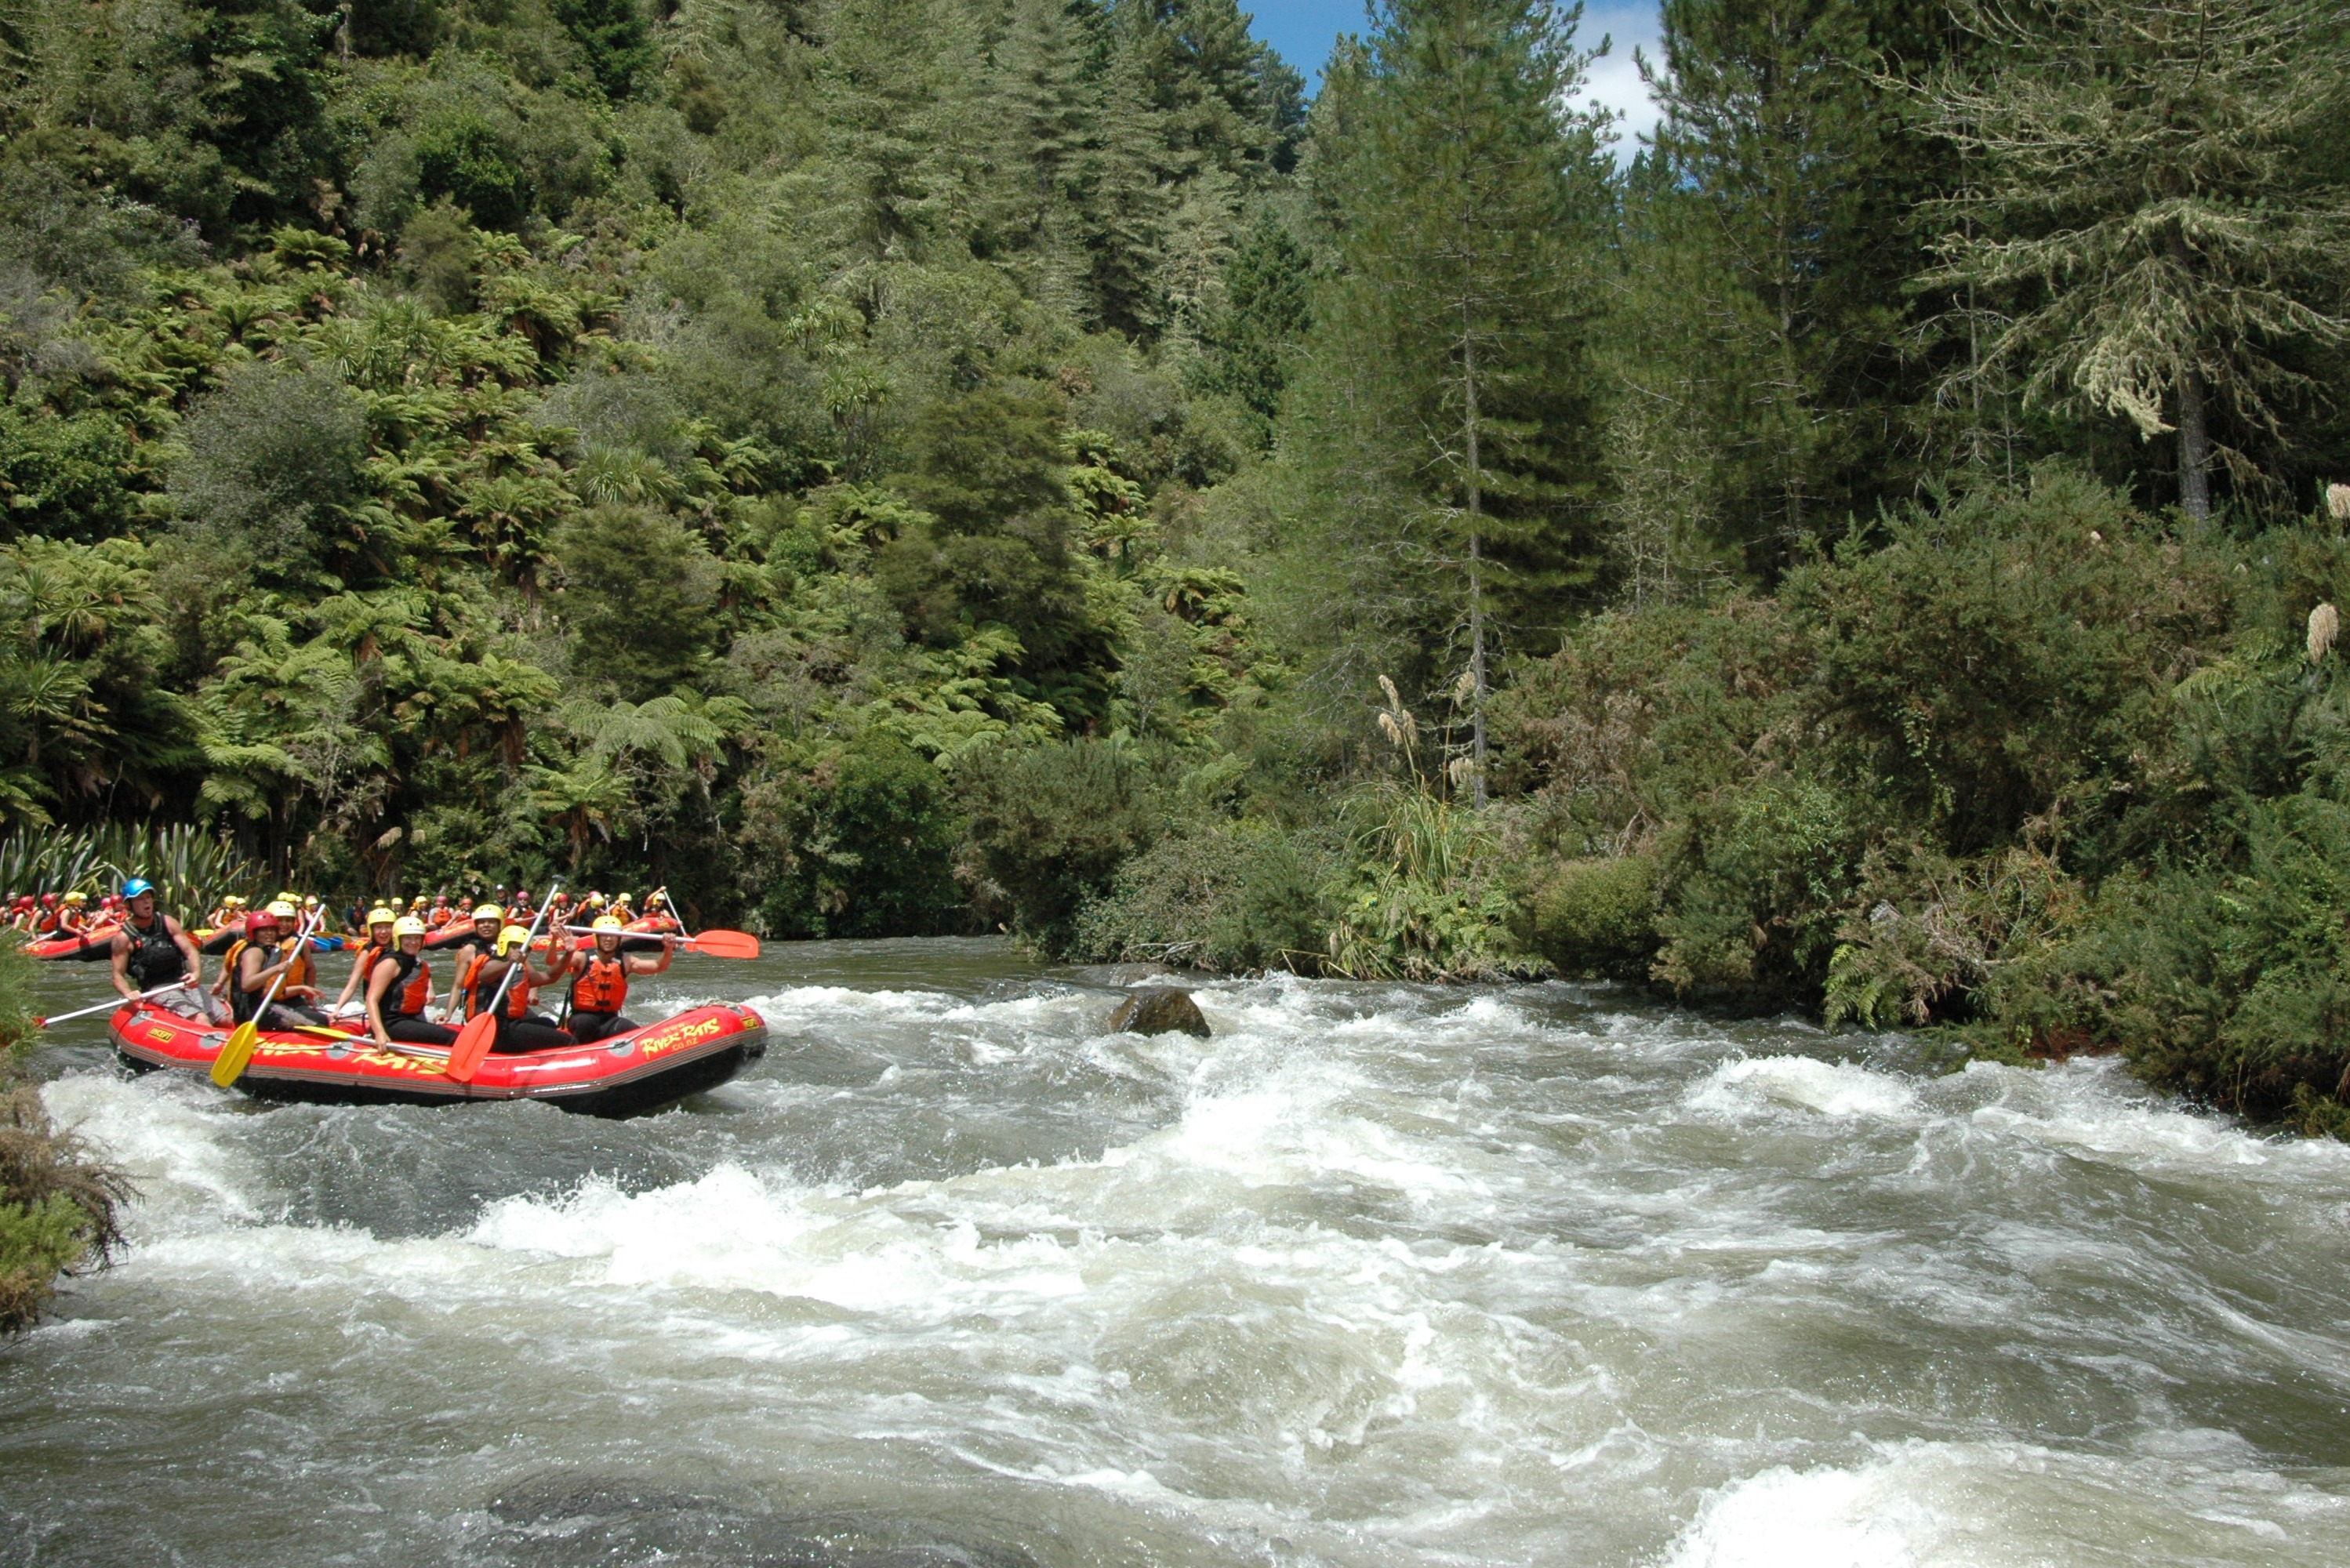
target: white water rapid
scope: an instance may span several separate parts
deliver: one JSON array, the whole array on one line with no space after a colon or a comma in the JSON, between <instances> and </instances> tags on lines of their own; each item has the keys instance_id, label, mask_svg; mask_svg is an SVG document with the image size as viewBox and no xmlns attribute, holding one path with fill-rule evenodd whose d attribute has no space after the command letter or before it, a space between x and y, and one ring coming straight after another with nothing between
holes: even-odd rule
<instances>
[{"instance_id":1,"label":"white water rapid","mask_svg":"<svg viewBox=\"0 0 2350 1568\"><path fill-rule=\"evenodd\" d=\"M751 999L774 1023L772 1052L746 1078L665 1115L614 1124L529 1106L442 1109L264 1107L183 1078L121 1074L87 1032L45 1057L49 1110L132 1170L142 1190L128 1261L76 1286L54 1323L0 1349L0 1563L371 1564L1354 1565L2338 1564L2350 1549L2350 1146L2270 1139L2152 1097L2108 1064L1910 1075L1891 1043L1826 1037L1796 1023L1725 1024L1562 985L1471 992L1268 981L1203 987L1212 1041L1105 1033L1114 994L976 942L777 947L755 967L689 960L649 1000ZM97 975L44 975L44 1002L95 993Z\"/></svg>"}]
</instances>

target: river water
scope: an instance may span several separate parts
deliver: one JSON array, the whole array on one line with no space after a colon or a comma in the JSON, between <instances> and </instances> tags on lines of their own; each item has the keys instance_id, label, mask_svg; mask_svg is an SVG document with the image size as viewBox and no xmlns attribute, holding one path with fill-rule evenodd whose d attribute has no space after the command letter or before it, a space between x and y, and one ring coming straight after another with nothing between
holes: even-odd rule
<instances>
[{"instance_id":1,"label":"river water","mask_svg":"<svg viewBox=\"0 0 2350 1568\"><path fill-rule=\"evenodd\" d=\"M1794 1022L1727 1024L1568 985L1472 991L1261 980L1201 989L1214 1040L1109 1035L1104 975L1036 970L986 941L780 945L754 965L685 959L640 1002L751 999L772 1022L772 1051L748 1077L668 1114L615 1124L526 1106L426 1109L263 1107L189 1079L119 1072L92 1024L40 1057L49 1109L130 1168L142 1188L129 1261L75 1287L58 1320L0 1349L0 1563L859 1565L868 1568L1274 1564L2337 1564L2350 1550L2350 1146L2267 1139L2147 1096L2107 1064L1915 1075L1892 1043L1827 1037ZM42 974L46 1006L99 993L86 966Z\"/></svg>"}]
</instances>

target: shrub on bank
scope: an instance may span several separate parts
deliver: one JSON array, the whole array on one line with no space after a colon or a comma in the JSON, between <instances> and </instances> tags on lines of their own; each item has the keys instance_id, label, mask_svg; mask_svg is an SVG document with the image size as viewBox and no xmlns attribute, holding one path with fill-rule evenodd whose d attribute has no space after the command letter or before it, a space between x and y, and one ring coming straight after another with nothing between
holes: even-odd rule
<instances>
[{"instance_id":1,"label":"shrub on bank","mask_svg":"<svg viewBox=\"0 0 2350 1568\"><path fill-rule=\"evenodd\" d=\"M1226 972L1274 970L1318 973L1329 924L1323 892L1343 863L1328 834L1284 831L1270 823L1211 821L1168 836L1120 867L1109 891L1087 902L1076 921L1070 953L1097 961L1156 961Z\"/></svg>"},{"instance_id":2,"label":"shrub on bank","mask_svg":"<svg viewBox=\"0 0 2350 1568\"><path fill-rule=\"evenodd\" d=\"M108 1263L123 1242L119 1210L131 1194L126 1179L99 1160L80 1141L51 1127L36 1090L22 1079L21 1057L32 1036L27 985L30 962L13 938L0 942L0 1334L18 1332L33 1324L53 1294L59 1277Z\"/></svg>"},{"instance_id":3,"label":"shrub on bank","mask_svg":"<svg viewBox=\"0 0 2350 1568\"><path fill-rule=\"evenodd\" d=\"M1802 1006L1868 1027L1935 1026L1969 1051L2012 1059L2116 1049L2148 1077L2230 1109L2315 1130L2350 1128L2350 685L2319 607L2350 597L2350 545L2325 523L2241 539L2148 518L2080 474L2052 467L2018 493L1986 492L1896 518L1794 569L1770 599L1743 593L1595 618L1496 704L1505 771L1548 834L1523 879L1530 936L1568 970L1648 977L1686 996L1747 1007ZM1628 890L1653 876L1653 924L1642 934Z\"/></svg>"},{"instance_id":4,"label":"shrub on bank","mask_svg":"<svg viewBox=\"0 0 2350 1568\"><path fill-rule=\"evenodd\" d=\"M1023 747L1000 746L976 750L958 761L954 778L968 826L966 851L977 902L1003 904L1012 930L1047 951L1067 952L1075 939L1079 910L1106 891L1121 864L1155 840L1163 823L1146 761L1131 749L1091 741Z\"/></svg>"},{"instance_id":5,"label":"shrub on bank","mask_svg":"<svg viewBox=\"0 0 2350 1568\"><path fill-rule=\"evenodd\" d=\"M1656 945L1659 864L1653 854L1636 853L1623 856L1562 860L1536 870L1534 881L1518 897L1528 945L1564 975L1580 979L1646 981Z\"/></svg>"}]
</instances>

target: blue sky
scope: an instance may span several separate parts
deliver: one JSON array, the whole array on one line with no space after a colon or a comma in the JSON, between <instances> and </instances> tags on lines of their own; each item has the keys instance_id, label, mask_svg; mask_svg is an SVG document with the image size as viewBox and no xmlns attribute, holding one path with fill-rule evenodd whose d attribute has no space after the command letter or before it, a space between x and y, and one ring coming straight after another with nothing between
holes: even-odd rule
<instances>
[{"instance_id":1,"label":"blue sky","mask_svg":"<svg viewBox=\"0 0 2350 1568\"><path fill-rule=\"evenodd\" d=\"M1594 64L1589 98L1626 114L1618 130L1626 137L1625 154L1628 156L1630 137L1652 125L1655 116L1631 60L1635 44L1654 53L1658 10L1652 0L1587 0L1580 38L1588 47L1603 34L1612 36L1610 55ZM1307 77L1310 89L1339 32L1367 29L1363 0L1255 0L1253 33L1274 46L1290 64Z\"/></svg>"}]
</instances>

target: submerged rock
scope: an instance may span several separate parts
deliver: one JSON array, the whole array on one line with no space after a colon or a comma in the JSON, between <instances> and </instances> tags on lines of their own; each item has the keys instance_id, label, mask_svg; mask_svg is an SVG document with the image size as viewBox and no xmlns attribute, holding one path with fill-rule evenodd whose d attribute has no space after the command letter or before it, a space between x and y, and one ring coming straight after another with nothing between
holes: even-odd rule
<instances>
[{"instance_id":1,"label":"submerged rock","mask_svg":"<svg viewBox=\"0 0 2350 1568\"><path fill-rule=\"evenodd\" d=\"M1212 1032L1189 992L1171 987L1153 986L1139 989L1118 1006L1108 1023L1111 1030L1151 1035L1179 1031L1199 1038L1211 1038Z\"/></svg>"}]
</instances>

